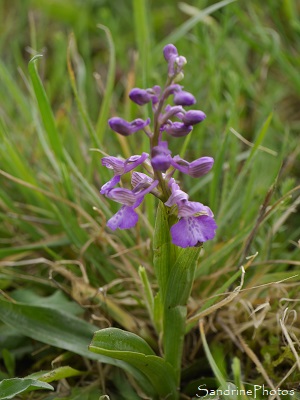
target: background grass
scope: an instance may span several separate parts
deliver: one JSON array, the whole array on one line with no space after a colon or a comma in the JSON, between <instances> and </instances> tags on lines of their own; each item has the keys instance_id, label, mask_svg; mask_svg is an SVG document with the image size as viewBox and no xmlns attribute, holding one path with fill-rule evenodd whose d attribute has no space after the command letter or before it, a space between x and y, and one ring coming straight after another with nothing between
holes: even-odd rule
<instances>
[{"instance_id":1,"label":"background grass","mask_svg":"<svg viewBox=\"0 0 300 400\"><path fill-rule=\"evenodd\" d=\"M151 262L151 243L155 214L155 200L150 197L141 212L141 223L131 231L113 233L105 228L105 221L119 208L99 195L99 188L111 175L100 164L102 152L126 157L147 150L147 142L140 133L124 140L108 129L106 119L117 115L129 120L147 115L147 109L142 111L128 100L127 93L133 87L148 87L165 82L166 66L162 56L162 47L171 41L187 59L183 84L198 99L197 106L208 114L205 122L195 128L184 144L174 139L171 144L172 151L190 160L206 155L216 159L213 171L201 180L180 176L191 199L209 205L214 211L219 228L216 239L204 247L197 271L197 278L190 303L190 315L183 362L182 394L193 397L201 381L216 388L215 371L202 343L197 322L202 317L206 318L203 330L211 353L225 379L237 382L239 373L244 384L264 384L289 388L299 385L299 330L298 307L300 218L299 209L300 42L299 5L296 1L236 1L220 7L215 1L165 2L143 0L118 2L95 0L84 1L26 0L18 3L4 0L0 4L1 25L0 48L0 245L1 289L4 299L33 307L42 305L79 316L97 327L118 326L143 336L159 355L158 338L153 334L138 270L139 265L144 265L155 293L156 287ZM137 385L118 369L74 355L74 349L64 345L65 326L57 334L60 341L55 343L37 329L31 334L18 318L14 324L9 310L1 325L1 377L23 376L56 365L70 365L84 372L83 377L60 381L53 396L36 392L31 398L98 399L101 394L108 394L113 399L142 398ZM230 295L239 284L242 264L246 270L243 289ZM84 335L74 332L79 338L83 347ZM35 55L44 55L29 62Z\"/></svg>"}]
</instances>

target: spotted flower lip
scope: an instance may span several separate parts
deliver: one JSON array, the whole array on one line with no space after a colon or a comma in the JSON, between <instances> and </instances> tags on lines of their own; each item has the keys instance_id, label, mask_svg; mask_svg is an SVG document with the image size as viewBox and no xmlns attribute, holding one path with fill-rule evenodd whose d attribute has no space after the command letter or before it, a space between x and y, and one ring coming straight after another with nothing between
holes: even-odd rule
<instances>
[{"instance_id":1,"label":"spotted flower lip","mask_svg":"<svg viewBox=\"0 0 300 400\"><path fill-rule=\"evenodd\" d=\"M195 216L183 218L180 219L179 222L172 226L170 230L172 239L172 243L182 248L193 247L200 245L208 240L212 240L215 236L215 232L217 228L217 226L213 218L206 215L202 215L198 216Z\"/></svg>"},{"instance_id":2,"label":"spotted flower lip","mask_svg":"<svg viewBox=\"0 0 300 400\"><path fill-rule=\"evenodd\" d=\"M202 176L209 172L213 166L215 160L211 157L202 157L190 163L183 159L178 155L177 156L170 160L171 165L176 169L183 173L191 176L197 178Z\"/></svg>"},{"instance_id":3,"label":"spotted flower lip","mask_svg":"<svg viewBox=\"0 0 300 400\"><path fill-rule=\"evenodd\" d=\"M150 124L150 119L149 117L146 121L139 118L134 120L131 122L129 122L119 117L114 117L110 119L109 119L108 123L111 129L120 134L124 136L128 136L131 135L136 132L143 129Z\"/></svg>"},{"instance_id":4,"label":"spotted flower lip","mask_svg":"<svg viewBox=\"0 0 300 400\"><path fill-rule=\"evenodd\" d=\"M170 181L170 186L172 193L165 205L169 207L177 205L179 221L171 227L171 231L172 243L183 248L196 246L214 238L217 226L214 220L212 211L206 206L198 202L192 202L188 200L188 195L180 189L178 185L173 178Z\"/></svg>"}]
</instances>

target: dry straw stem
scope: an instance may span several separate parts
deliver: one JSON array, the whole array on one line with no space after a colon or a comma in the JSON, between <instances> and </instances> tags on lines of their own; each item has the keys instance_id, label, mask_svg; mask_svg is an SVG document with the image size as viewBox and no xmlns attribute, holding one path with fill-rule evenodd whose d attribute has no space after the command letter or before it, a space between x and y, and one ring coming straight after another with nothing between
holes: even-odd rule
<instances>
[{"instance_id":1,"label":"dry straw stem","mask_svg":"<svg viewBox=\"0 0 300 400\"><path fill-rule=\"evenodd\" d=\"M248 356L253 362L256 365L257 369L261 374L265 380L266 382L272 390L276 390L276 389L263 366L260 361L256 355L245 342L242 337L239 333L235 333L243 349ZM279 400L280 400L280 398L277 394L275 397Z\"/></svg>"},{"instance_id":2,"label":"dry straw stem","mask_svg":"<svg viewBox=\"0 0 300 400\"><path fill-rule=\"evenodd\" d=\"M293 342L287 328L285 324L286 316L287 318L288 308L284 309L283 318L279 319L280 325L284 336L291 350L295 357L296 361L299 370L300 372L300 359L296 350ZM298 343L297 343L299 346L299 341L296 339ZM296 313L295 309L294 311L293 309L292 311Z\"/></svg>"}]
</instances>

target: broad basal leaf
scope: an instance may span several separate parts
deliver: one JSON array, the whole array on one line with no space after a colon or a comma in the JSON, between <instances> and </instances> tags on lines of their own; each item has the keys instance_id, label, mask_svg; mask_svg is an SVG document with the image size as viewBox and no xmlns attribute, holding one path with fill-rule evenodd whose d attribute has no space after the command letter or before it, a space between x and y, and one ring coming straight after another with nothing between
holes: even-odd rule
<instances>
[{"instance_id":1,"label":"broad basal leaf","mask_svg":"<svg viewBox=\"0 0 300 400\"><path fill-rule=\"evenodd\" d=\"M140 371L146 376L151 383L155 391L154 399L167 398L177 399L176 379L173 368L163 359L155 355L151 349L145 341L134 334L114 328L108 328L95 333L89 349L93 352L109 357L124 361Z\"/></svg>"},{"instance_id":2,"label":"broad basal leaf","mask_svg":"<svg viewBox=\"0 0 300 400\"><path fill-rule=\"evenodd\" d=\"M13 378L11 379L6 379L0 382L0 400L13 399L19 394L28 391L28 392L33 390L42 389L54 390L52 386L47 383L38 380L27 378L22 379L20 378Z\"/></svg>"}]
</instances>

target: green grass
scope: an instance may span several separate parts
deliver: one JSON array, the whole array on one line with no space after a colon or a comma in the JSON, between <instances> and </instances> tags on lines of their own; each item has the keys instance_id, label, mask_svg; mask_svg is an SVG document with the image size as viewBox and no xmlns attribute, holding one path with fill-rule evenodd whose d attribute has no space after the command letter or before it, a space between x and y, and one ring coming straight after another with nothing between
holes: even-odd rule
<instances>
[{"instance_id":1,"label":"green grass","mask_svg":"<svg viewBox=\"0 0 300 400\"><path fill-rule=\"evenodd\" d=\"M174 139L171 144L172 152L190 160L206 155L216 158L212 172L200 180L178 175L193 201L199 201L212 207L219 228L216 239L204 245L196 272L196 278L189 304L181 383L182 398L194 398L201 383L213 389L226 382L251 388L255 385L292 389L297 387L300 377L298 350L299 322L293 319L298 311L300 217L299 213L300 147L299 5L295 0L235 2L195 1L191 4L154 0L112 2L97 0L85 1L25 0L19 3L1 1L0 72L0 276L1 302L0 379L19 377L60 366L69 366L83 373L80 378L58 373L52 383L57 394L40 390L30 393L30 399L96 399L107 394L112 399L139 399L146 384L135 370L135 380L122 371L123 361L106 365L108 360L87 351L94 330L111 326L125 329L142 337L159 356L161 342L154 332L153 296L158 291L152 263L151 243L155 218L155 199L149 198L140 212L143 217L136 230L111 232L104 223L119 208L99 194L99 188L112 176L100 161L103 153L127 157L147 150L147 141L134 135L125 140L108 129L106 118L117 115L129 120L146 116L126 97L130 88L164 84L166 67L162 54L162 47L171 40L188 60L182 85L197 97L197 106L207 114L206 120L184 142ZM78 319L77 331L63 322L68 316L74 325ZM239 289L242 264L246 271L243 284ZM205 320L200 333L197 315ZM15 399L29 398L19 393Z\"/></svg>"}]
</instances>

